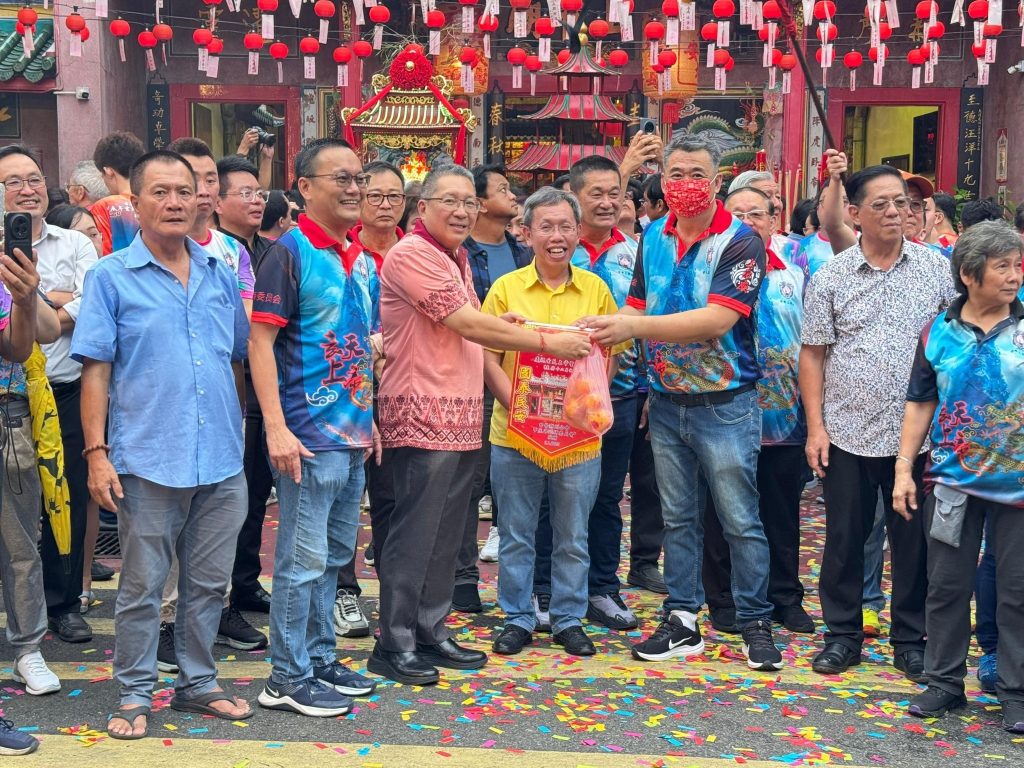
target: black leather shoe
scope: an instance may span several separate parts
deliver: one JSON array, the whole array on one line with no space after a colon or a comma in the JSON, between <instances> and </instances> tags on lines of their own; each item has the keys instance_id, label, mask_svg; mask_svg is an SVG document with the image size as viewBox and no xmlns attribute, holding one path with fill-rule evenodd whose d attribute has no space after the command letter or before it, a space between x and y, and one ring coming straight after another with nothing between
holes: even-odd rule
<instances>
[{"instance_id":1,"label":"black leather shoe","mask_svg":"<svg viewBox=\"0 0 1024 768\"><path fill-rule=\"evenodd\" d=\"M271 594L261 586L258 586L255 591L242 593L232 590L230 598L231 604L239 610L264 613L269 615L271 603Z\"/></svg>"},{"instance_id":2,"label":"black leather shoe","mask_svg":"<svg viewBox=\"0 0 1024 768\"><path fill-rule=\"evenodd\" d=\"M571 626L553 635L553 640L555 644L562 646L568 655L579 656L591 656L596 654L596 649L593 643L580 626Z\"/></svg>"},{"instance_id":3,"label":"black leather shoe","mask_svg":"<svg viewBox=\"0 0 1024 768\"><path fill-rule=\"evenodd\" d=\"M411 685L428 685L437 683L440 676L438 670L422 659L418 653L410 651L398 652L385 651L376 644L367 663L368 671L394 681Z\"/></svg>"},{"instance_id":4,"label":"black leather shoe","mask_svg":"<svg viewBox=\"0 0 1024 768\"><path fill-rule=\"evenodd\" d=\"M532 643L532 633L517 625L511 624L506 624L499 635L495 639L493 643L493 649L495 653L503 655L511 655L518 654L523 648L523 647Z\"/></svg>"},{"instance_id":5,"label":"black leather shoe","mask_svg":"<svg viewBox=\"0 0 1024 768\"><path fill-rule=\"evenodd\" d=\"M628 584L652 592L660 594L667 594L668 590L661 572L655 564L648 563L629 570L626 579Z\"/></svg>"},{"instance_id":6,"label":"black leather shoe","mask_svg":"<svg viewBox=\"0 0 1024 768\"><path fill-rule=\"evenodd\" d=\"M812 634L815 632L815 625L813 620L799 603L791 605L783 606L776 608L773 612L773 620L779 622L790 632Z\"/></svg>"},{"instance_id":7,"label":"black leather shoe","mask_svg":"<svg viewBox=\"0 0 1024 768\"><path fill-rule=\"evenodd\" d=\"M454 611L465 613L479 613L483 611L483 607L480 598L477 584L473 583L457 584L454 587L451 606Z\"/></svg>"},{"instance_id":8,"label":"black leather shoe","mask_svg":"<svg viewBox=\"0 0 1024 768\"><path fill-rule=\"evenodd\" d=\"M93 636L92 629L79 613L75 612L56 617L49 617L47 626L62 640L69 643L80 643L92 641Z\"/></svg>"},{"instance_id":9,"label":"black leather shoe","mask_svg":"<svg viewBox=\"0 0 1024 768\"><path fill-rule=\"evenodd\" d=\"M923 651L915 649L911 649L895 653L894 658L894 667L899 671L903 673L906 678L916 683L925 684L928 682L928 677L924 671L924 655Z\"/></svg>"},{"instance_id":10,"label":"black leather shoe","mask_svg":"<svg viewBox=\"0 0 1024 768\"><path fill-rule=\"evenodd\" d=\"M712 626L717 631L728 634L739 634L739 630L736 625L736 616L734 607L729 607L713 608L709 607L709 615Z\"/></svg>"},{"instance_id":11,"label":"black leather shoe","mask_svg":"<svg viewBox=\"0 0 1024 768\"><path fill-rule=\"evenodd\" d=\"M440 643L432 645L418 644L416 652L424 662L443 668L472 670L484 667L487 661L487 655L481 651L462 647L450 638Z\"/></svg>"},{"instance_id":12,"label":"black leather shoe","mask_svg":"<svg viewBox=\"0 0 1024 768\"><path fill-rule=\"evenodd\" d=\"M91 567L91 577L92 581L108 581L113 579L116 570L97 560L93 560Z\"/></svg>"},{"instance_id":13,"label":"black leather shoe","mask_svg":"<svg viewBox=\"0 0 1024 768\"><path fill-rule=\"evenodd\" d=\"M812 669L819 674L839 674L845 672L849 667L858 665L862 663L862 657L859 651L855 651L839 643L829 643L814 659L812 663Z\"/></svg>"}]
</instances>

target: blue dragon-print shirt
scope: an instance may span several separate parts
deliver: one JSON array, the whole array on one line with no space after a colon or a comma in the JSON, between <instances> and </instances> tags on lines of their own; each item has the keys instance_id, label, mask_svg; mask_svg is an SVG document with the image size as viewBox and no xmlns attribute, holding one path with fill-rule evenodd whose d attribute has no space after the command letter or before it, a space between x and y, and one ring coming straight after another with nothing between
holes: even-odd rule
<instances>
[{"instance_id":1,"label":"blue dragon-print shirt","mask_svg":"<svg viewBox=\"0 0 1024 768\"><path fill-rule=\"evenodd\" d=\"M959 318L965 300L961 297L925 327L920 337L907 395L908 401L938 402L931 430L931 462L928 479L966 494L1002 504L1024 508L1024 307L1024 289L1011 307L1009 316L986 333Z\"/></svg>"},{"instance_id":2,"label":"blue dragon-print shirt","mask_svg":"<svg viewBox=\"0 0 1024 768\"><path fill-rule=\"evenodd\" d=\"M299 226L280 238L265 254L256 278L252 322L270 323L281 329L275 342L281 400L287 426L311 452L363 448L372 445L372 355L369 336L380 330L379 309L379 282L373 259L357 244L336 242L308 217L300 216Z\"/></svg>"},{"instance_id":3,"label":"blue dragon-print shirt","mask_svg":"<svg viewBox=\"0 0 1024 768\"><path fill-rule=\"evenodd\" d=\"M597 248L581 239L572 257L572 266L592 272L601 278L609 288L619 309L625 306L633 276L638 243L613 227L610 238ZM635 342L632 346L618 356L618 369L610 387L610 392L613 397L631 396L638 388L638 375L639 342Z\"/></svg>"}]
</instances>

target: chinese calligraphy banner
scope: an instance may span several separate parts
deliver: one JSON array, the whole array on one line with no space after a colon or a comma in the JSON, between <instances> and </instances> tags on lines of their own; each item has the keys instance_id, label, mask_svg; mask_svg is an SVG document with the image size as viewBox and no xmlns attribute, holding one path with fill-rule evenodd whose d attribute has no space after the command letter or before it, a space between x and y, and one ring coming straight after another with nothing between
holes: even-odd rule
<instances>
[{"instance_id":1,"label":"chinese calligraphy banner","mask_svg":"<svg viewBox=\"0 0 1024 768\"><path fill-rule=\"evenodd\" d=\"M151 82L147 86L147 132L150 149L164 149L170 143L170 87L166 82L160 83Z\"/></svg>"},{"instance_id":2,"label":"chinese calligraphy banner","mask_svg":"<svg viewBox=\"0 0 1024 768\"><path fill-rule=\"evenodd\" d=\"M590 460L600 454L601 437L575 428L566 423L564 412L564 400L566 385L574 367L574 361L559 359L544 353L518 352L515 358L511 395L508 411L508 439L511 446L546 471L552 472ZM574 327L527 323L525 327L542 332L569 331L584 332Z\"/></svg>"},{"instance_id":3,"label":"chinese calligraphy banner","mask_svg":"<svg viewBox=\"0 0 1024 768\"><path fill-rule=\"evenodd\" d=\"M983 88L966 88L961 91L959 130L959 150L957 172L957 188L966 195L965 199L971 200L977 199L980 193L982 153L981 149L982 143Z\"/></svg>"}]
</instances>

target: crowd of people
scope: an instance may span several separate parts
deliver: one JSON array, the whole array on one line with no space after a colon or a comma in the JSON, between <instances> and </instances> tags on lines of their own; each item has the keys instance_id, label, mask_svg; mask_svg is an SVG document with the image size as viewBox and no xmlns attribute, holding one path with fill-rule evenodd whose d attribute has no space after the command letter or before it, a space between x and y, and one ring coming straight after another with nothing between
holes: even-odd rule
<instances>
[{"instance_id":1,"label":"crowd of people","mask_svg":"<svg viewBox=\"0 0 1024 768\"><path fill-rule=\"evenodd\" d=\"M895 670L924 687L908 704L910 714L933 718L963 704L975 580L981 685L1000 699L1006 729L1024 733L1024 654L1014 640L1024 620L1019 590L1024 564L1014 556L1024 495L1024 323L1020 208L1014 230L994 200L958 205L924 178L879 165L849 173L844 154L829 149L821 193L795 205L789 223L773 175L749 170L724 184L717 147L698 135L635 135L621 164L593 155L527 196L500 167L437 163L421 184L410 184L392 164L364 161L344 140L313 140L294 157L294 188L269 192L268 150L220 158L194 136L151 152L132 134L114 133L74 170L65 188L48 189L39 156L24 144L0 148L6 210L32 217L32 250L0 254L0 378L5 447L0 563L15 678L33 696L61 690L40 651L47 628L64 642L90 642L91 580L113 577L93 556L101 515L115 514L121 554L113 665L120 696L106 729L117 740L147 736L158 673L177 673L171 708L236 721L254 715L252 704L218 684L214 645L272 652L260 706L320 717L343 715L378 682L338 661L337 639L370 635L354 565L362 496L367 493L380 600L368 673L405 684L437 684L442 669L480 669L489 655L456 643L445 624L450 611L481 612L479 559L498 562L498 603L504 616L491 652L514 656L543 632L568 655L595 655L584 621L627 632L642 624L621 593L622 499L628 476L631 507L627 584L666 596L660 619L631 650L636 659L653 664L703 653L702 609L717 633L736 635L749 668L770 671L784 665L776 623L791 632L815 633L801 581L801 493L821 479L827 528L818 590L826 629L812 669L833 676L861 663L864 637L878 635L884 538L892 561L891 643ZM546 460L508 434L518 352L552 360L583 360L598 346L606 352L613 422L607 433ZM39 403L58 416L71 525L71 555L61 554L47 508L56 503L36 468L50 461L32 435ZM273 492L279 504L271 593L259 582L264 515ZM39 742L2 720L0 752L23 755ZM493 523L482 551L478 539L479 511L488 499ZM242 612L269 612L269 639Z\"/></svg>"}]
</instances>

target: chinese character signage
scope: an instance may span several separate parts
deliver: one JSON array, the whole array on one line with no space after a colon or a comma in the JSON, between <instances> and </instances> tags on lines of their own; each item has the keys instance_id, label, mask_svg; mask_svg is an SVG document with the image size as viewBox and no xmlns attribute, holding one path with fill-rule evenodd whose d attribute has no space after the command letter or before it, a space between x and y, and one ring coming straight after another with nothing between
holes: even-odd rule
<instances>
[{"instance_id":1,"label":"chinese character signage","mask_svg":"<svg viewBox=\"0 0 1024 768\"><path fill-rule=\"evenodd\" d=\"M487 150L485 154L489 163L505 163L505 120L504 116L505 102L505 95L499 86L495 84L492 90L488 92L485 104L486 108L485 133L487 144Z\"/></svg>"},{"instance_id":2,"label":"chinese character signage","mask_svg":"<svg viewBox=\"0 0 1024 768\"><path fill-rule=\"evenodd\" d=\"M153 150L164 149L170 142L170 89L168 83L148 83L147 88L147 132L149 145Z\"/></svg>"},{"instance_id":3,"label":"chinese character signage","mask_svg":"<svg viewBox=\"0 0 1024 768\"><path fill-rule=\"evenodd\" d=\"M979 198L981 177L982 143L983 88L970 88L961 90L960 118L959 123L959 149L956 186L966 195L966 199L973 200Z\"/></svg>"}]
</instances>

